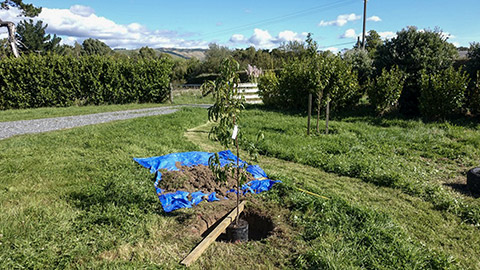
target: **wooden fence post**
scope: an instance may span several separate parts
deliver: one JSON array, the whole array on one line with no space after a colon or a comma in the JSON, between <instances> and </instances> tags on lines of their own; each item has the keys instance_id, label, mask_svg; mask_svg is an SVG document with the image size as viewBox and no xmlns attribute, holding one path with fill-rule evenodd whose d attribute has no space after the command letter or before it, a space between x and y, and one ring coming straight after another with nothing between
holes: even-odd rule
<instances>
[{"instance_id":1,"label":"wooden fence post","mask_svg":"<svg viewBox=\"0 0 480 270\"><path fill-rule=\"evenodd\" d=\"M326 132L324 133L328 134L329 132L329 122L330 106L330 94L327 94L327 98L326 113Z\"/></svg>"},{"instance_id":2,"label":"wooden fence post","mask_svg":"<svg viewBox=\"0 0 480 270\"><path fill-rule=\"evenodd\" d=\"M308 116L307 131L307 135L310 135L310 129L311 117L312 101L312 94L310 93L308 97Z\"/></svg>"}]
</instances>

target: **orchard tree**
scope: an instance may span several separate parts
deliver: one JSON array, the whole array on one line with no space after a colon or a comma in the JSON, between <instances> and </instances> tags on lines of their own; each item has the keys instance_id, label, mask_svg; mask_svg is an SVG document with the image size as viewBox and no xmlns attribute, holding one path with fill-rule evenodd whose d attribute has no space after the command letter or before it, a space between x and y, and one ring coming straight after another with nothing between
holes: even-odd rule
<instances>
[{"instance_id":1,"label":"orchard tree","mask_svg":"<svg viewBox=\"0 0 480 270\"><path fill-rule=\"evenodd\" d=\"M377 73L382 71L385 68L389 70L396 65L407 75L403 91L399 101L400 111L407 115L419 115L419 102L421 83L421 74L423 70L428 74L434 74L446 69L452 65L458 54L455 46L447 41L448 38L438 29L420 31L415 27L411 26L398 32L396 37L386 41L382 46L378 47L376 55L375 64Z\"/></svg>"},{"instance_id":2,"label":"orchard tree","mask_svg":"<svg viewBox=\"0 0 480 270\"><path fill-rule=\"evenodd\" d=\"M468 50L468 61L466 65L466 69L470 76L470 83L469 88L466 95L467 106L471 113L475 114L480 115L480 43L475 42L471 44Z\"/></svg>"},{"instance_id":3,"label":"orchard tree","mask_svg":"<svg viewBox=\"0 0 480 270\"><path fill-rule=\"evenodd\" d=\"M49 51L53 51L57 49L61 40L61 38L54 35L52 38L50 34L46 34L46 29L48 25L43 25L43 22L40 20L35 23L32 19L27 20L29 21L25 20L20 22L17 27L17 38L20 42L19 47L20 50L26 52L38 52L43 53Z\"/></svg>"},{"instance_id":4,"label":"orchard tree","mask_svg":"<svg viewBox=\"0 0 480 270\"><path fill-rule=\"evenodd\" d=\"M3 9L18 8L21 12L20 16L31 17L35 17L41 12L41 8L36 7L32 4L23 3L23 0L4 0L0 2L0 8ZM8 31L8 40L10 44L13 54L16 58L20 56L18 52L16 36L16 28L14 23L10 21L4 21L0 19L0 27L7 27Z\"/></svg>"},{"instance_id":5,"label":"orchard tree","mask_svg":"<svg viewBox=\"0 0 480 270\"><path fill-rule=\"evenodd\" d=\"M366 37L366 43L365 47L370 57L374 56L377 50L383 43L383 42L379 34L374 30L370 30L368 33L368 35Z\"/></svg>"},{"instance_id":6,"label":"orchard tree","mask_svg":"<svg viewBox=\"0 0 480 270\"><path fill-rule=\"evenodd\" d=\"M477 72L480 71L480 43L474 42L472 42L468 51L467 55L468 57L468 61L466 67L472 79L475 79Z\"/></svg>"},{"instance_id":7,"label":"orchard tree","mask_svg":"<svg viewBox=\"0 0 480 270\"><path fill-rule=\"evenodd\" d=\"M203 64L203 72L206 73L218 73L220 72L219 67L221 66L224 59L230 57L232 53L228 48L214 43L210 43L212 44L209 44L209 49L206 51L205 56L205 60Z\"/></svg>"},{"instance_id":8,"label":"orchard tree","mask_svg":"<svg viewBox=\"0 0 480 270\"><path fill-rule=\"evenodd\" d=\"M236 220L236 225L239 225L239 212L238 208L241 184L246 180L246 176L244 172L240 173L239 137L241 133L237 134L241 113L244 108L244 104L245 100L243 96L241 98L238 89L239 80L238 72L240 67L238 62L229 57L222 60L220 67L220 76L214 81L209 81L203 84L201 88L204 95L212 94L215 101L213 105L208 110L208 120L219 124L212 127L209 135L217 140L227 149L233 142L235 146L237 154L236 165L236 206L237 211ZM223 177L216 180L221 180L226 181L225 177L229 167L221 169L218 154L215 154L209 162L209 165L215 175L222 175Z\"/></svg>"},{"instance_id":9,"label":"orchard tree","mask_svg":"<svg viewBox=\"0 0 480 270\"><path fill-rule=\"evenodd\" d=\"M354 48L344 53L342 57L347 63L351 65L353 69L357 72L360 85L365 89L369 79L373 74L374 70L373 65L373 59L370 57L368 52L364 50L358 48Z\"/></svg>"}]
</instances>

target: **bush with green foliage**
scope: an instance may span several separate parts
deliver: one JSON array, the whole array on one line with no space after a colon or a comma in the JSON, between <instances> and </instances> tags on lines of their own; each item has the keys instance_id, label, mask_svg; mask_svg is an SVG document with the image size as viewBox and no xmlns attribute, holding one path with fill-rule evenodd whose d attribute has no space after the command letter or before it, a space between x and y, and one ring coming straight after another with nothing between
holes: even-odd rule
<instances>
[{"instance_id":1,"label":"bush with green foliage","mask_svg":"<svg viewBox=\"0 0 480 270\"><path fill-rule=\"evenodd\" d=\"M480 69L477 73L476 80L469 90L467 101L467 106L471 113L476 115L480 115Z\"/></svg>"},{"instance_id":2,"label":"bush with green foliage","mask_svg":"<svg viewBox=\"0 0 480 270\"><path fill-rule=\"evenodd\" d=\"M89 39L84 40L82 44L83 47L82 54L87 55L108 55L112 53L112 50L108 45L101 41L97 39L87 38Z\"/></svg>"},{"instance_id":3,"label":"bush with green foliage","mask_svg":"<svg viewBox=\"0 0 480 270\"><path fill-rule=\"evenodd\" d=\"M373 65L373 59L369 55L368 51L354 48L354 49L348 51L344 53L343 58L346 62L352 66L353 70L357 72L359 84L362 86L366 86L369 78L373 75L374 70Z\"/></svg>"},{"instance_id":4,"label":"bush with green foliage","mask_svg":"<svg viewBox=\"0 0 480 270\"><path fill-rule=\"evenodd\" d=\"M377 113L382 114L389 112L397 108L398 103L403 87L405 79L405 76L403 72L399 70L397 66L395 66L390 69L391 70L383 69L381 75L377 77L369 84L368 89L368 95L371 105L374 106Z\"/></svg>"},{"instance_id":5,"label":"bush with green foliage","mask_svg":"<svg viewBox=\"0 0 480 270\"><path fill-rule=\"evenodd\" d=\"M274 105L275 107L293 109L306 109L307 105L308 95L314 88L313 83L314 79L312 75L314 75L311 68L311 62L306 59L300 59L298 60L293 60L286 64L283 70L280 72L278 80L279 89L277 97L277 104Z\"/></svg>"},{"instance_id":6,"label":"bush with green foliage","mask_svg":"<svg viewBox=\"0 0 480 270\"><path fill-rule=\"evenodd\" d=\"M309 92L316 96L321 92L323 96L322 105L327 103L326 95L330 95L332 108L340 109L356 104L361 96L357 78L357 73L352 70L352 67L338 56L325 53L315 58L304 57L292 60L290 60L280 72L278 77L271 73L266 73L260 80L260 89L264 103L275 107L306 110Z\"/></svg>"},{"instance_id":7,"label":"bush with green foliage","mask_svg":"<svg viewBox=\"0 0 480 270\"><path fill-rule=\"evenodd\" d=\"M358 75L349 64L338 56L332 55L326 55L328 72L324 73L328 76L323 78L325 85L324 96L330 94L331 102L332 102L331 106L333 110L337 110L357 105L362 95L358 81ZM328 100L324 101L328 103Z\"/></svg>"},{"instance_id":8,"label":"bush with green foliage","mask_svg":"<svg viewBox=\"0 0 480 270\"><path fill-rule=\"evenodd\" d=\"M439 29L419 31L416 27L412 26L397 32L397 36L391 39L386 41L383 45L378 47L376 54L375 65L378 72L385 68L389 69L396 65L405 72L407 76L399 103L401 112L407 115L419 115L419 102L421 83L421 72L422 70L428 74L434 74L440 71L448 68L452 65L458 54L455 46L448 42L447 39Z\"/></svg>"},{"instance_id":9,"label":"bush with green foliage","mask_svg":"<svg viewBox=\"0 0 480 270\"><path fill-rule=\"evenodd\" d=\"M433 119L443 119L452 114L459 114L464 104L465 92L468 86L469 80L467 73L460 70L456 70L452 67L435 74L429 74L425 71L421 73L421 92L419 100L421 114L425 117Z\"/></svg>"},{"instance_id":10,"label":"bush with green foliage","mask_svg":"<svg viewBox=\"0 0 480 270\"><path fill-rule=\"evenodd\" d=\"M468 71L472 79L473 80L476 75L479 70L480 72L480 43L475 42L471 44L467 54L468 57L468 61L466 65L467 73Z\"/></svg>"},{"instance_id":11,"label":"bush with green foliage","mask_svg":"<svg viewBox=\"0 0 480 270\"><path fill-rule=\"evenodd\" d=\"M119 59L103 56L85 56L79 57L52 55L40 56L31 54L21 58L5 58L0 61L0 109L25 108L56 106L65 106L89 104L120 104L138 102L161 102L167 99L172 65L169 60L146 60L134 61L126 59Z\"/></svg>"},{"instance_id":12,"label":"bush with green foliage","mask_svg":"<svg viewBox=\"0 0 480 270\"><path fill-rule=\"evenodd\" d=\"M280 102L279 81L277 75L272 71L266 71L259 79L258 83L259 95L266 106L274 106Z\"/></svg>"}]
</instances>

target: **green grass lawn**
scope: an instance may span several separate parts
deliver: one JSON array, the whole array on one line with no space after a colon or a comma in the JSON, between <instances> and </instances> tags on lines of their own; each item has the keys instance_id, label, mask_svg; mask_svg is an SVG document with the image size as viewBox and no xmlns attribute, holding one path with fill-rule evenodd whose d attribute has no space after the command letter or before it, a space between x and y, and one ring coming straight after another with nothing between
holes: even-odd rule
<instances>
[{"instance_id":1,"label":"green grass lawn","mask_svg":"<svg viewBox=\"0 0 480 270\"><path fill-rule=\"evenodd\" d=\"M320 134L306 136L306 117L299 115L286 115L279 112L253 109L246 112L243 130L251 142L261 129L266 139L258 144L258 148L262 154L307 165L340 175L354 177L376 185L395 188L424 199L434 204L436 209L449 211L457 215L466 222L480 227L480 201L466 191L466 170L480 165L480 124L473 122L463 126L447 123L424 123L418 120L384 119L373 117L345 117L330 122L330 135ZM321 124L323 133L324 120Z\"/></svg>"},{"instance_id":2,"label":"green grass lawn","mask_svg":"<svg viewBox=\"0 0 480 270\"><path fill-rule=\"evenodd\" d=\"M126 110L139 109L188 104L208 104L213 102L211 96L202 98L200 90L183 90L173 92L174 97L172 105L168 101L161 104L148 103L140 104L108 105L102 105L96 106L92 105L86 106L58 107L60 108L45 108L23 109L8 110L0 111L0 122L23 120L28 120L46 118L69 116L90 114L106 112L110 112Z\"/></svg>"},{"instance_id":3,"label":"green grass lawn","mask_svg":"<svg viewBox=\"0 0 480 270\"><path fill-rule=\"evenodd\" d=\"M219 150L217 145L207 140L206 110L189 108L171 115L154 116L40 134L19 136L0 141L0 268L181 268L179 262L201 240L200 236L191 234L186 226L187 222L198 215L201 208L182 210L169 214L164 213L153 189L153 175L133 162L132 157L146 157L176 152L202 150L210 151ZM383 185L357 177L325 172L323 168L299 160L294 164L278 154L279 160L268 150L269 140L276 140L289 150L294 143L283 140L273 134L285 135L281 128L272 122L282 121L284 127L293 138L306 139L299 126L305 118L258 110L249 110L245 118L246 122L244 130L249 134L254 131L255 122L268 116L271 121L264 121L265 131L271 128L261 149L268 156L260 156L259 163L269 175L284 181L270 192L258 196L249 205L258 204L272 212L283 233L265 240L239 245L215 242L191 268L195 269L260 268L361 269L447 269L452 268L479 269L480 263L477 250L480 243L478 228L465 223L452 212L436 210L434 204L395 186ZM330 201L314 197L297 190L298 187L329 197ZM332 123L336 135L341 134L336 125L356 125L348 120ZM473 137L478 130L465 128L460 134ZM448 191L447 195L456 196L453 192ZM297 137L292 126L298 129ZM434 184L442 179L433 179Z\"/></svg>"}]
</instances>

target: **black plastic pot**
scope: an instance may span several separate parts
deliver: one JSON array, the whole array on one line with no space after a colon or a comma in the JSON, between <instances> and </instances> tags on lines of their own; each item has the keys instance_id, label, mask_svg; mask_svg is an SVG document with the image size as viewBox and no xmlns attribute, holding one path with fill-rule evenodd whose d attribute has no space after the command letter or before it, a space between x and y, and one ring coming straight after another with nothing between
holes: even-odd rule
<instances>
[{"instance_id":1,"label":"black plastic pot","mask_svg":"<svg viewBox=\"0 0 480 270\"><path fill-rule=\"evenodd\" d=\"M477 167L472 169L467 172L467 185L471 192L480 194L480 167Z\"/></svg>"},{"instance_id":2,"label":"black plastic pot","mask_svg":"<svg viewBox=\"0 0 480 270\"><path fill-rule=\"evenodd\" d=\"M248 241L248 231L249 233L248 227L248 223L247 221L243 219L239 219L238 225L236 225L235 221L227 227L226 232L227 236L227 240L233 242L244 242Z\"/></svg>"}]
</instances>

